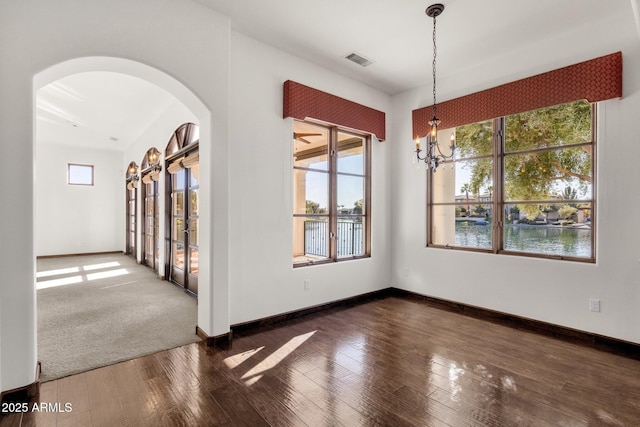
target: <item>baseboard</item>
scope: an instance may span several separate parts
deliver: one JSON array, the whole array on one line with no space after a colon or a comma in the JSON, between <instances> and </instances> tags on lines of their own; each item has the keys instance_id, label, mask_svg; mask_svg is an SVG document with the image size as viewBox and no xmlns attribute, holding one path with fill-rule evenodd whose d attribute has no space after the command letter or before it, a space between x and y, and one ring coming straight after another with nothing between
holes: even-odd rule
<instances>
[{"instance_id":1,"label":"baseboard","mask_svg":"<svg viewBox=\"0 0 640 427\"><path fill-rule=\"evenodd\" d=\"M36 367L36 378L34 382L25 386L6 391L0 393L0 402L29 402L38 397L40 390L40 382L41 364L38 360Z\"/></svg>"},{"instance_id":2,"label":"baseboard","mask_svg":"<svg viewBox=\"0 0 640 427\"><path fill-rule=\"evenodd\" d=\"M125 253L122 251L107 251L103 252L97 252L83 253L67 254L51 255L37 256L36 259L44 259L53 258L68 257L85 256L100 255L104 255L121 254Z\"/></svg>"},{"instance_id":3,"label":"baseboard","mask_svg":"<svg viewBox=\"0 0 640 427\"><path fill-rule=\"evenodd\" d=\"M526 330L548 336L560 338L564 340L584 345L589 347L635 359L640 361L640 344L575 329L511 314L457 302L432 297L396 288L390 288L390 296L405 298L418 301L433 307L459 313L468 316L515 328Z\"/></svg>"},{"instance_id":4,"label":"baseboard","mask_svg":"<svg viewBox=\"0 0 640 427\"><path fill-rule=\"evenodd\" d=\"M242 334L248 332L253 332L270 326L274 324L312 314L333 309L349 307L365 303L372 300L383 299L389 296L392 288L387 288L380 290L366 293L305 308L263 318L237 324L231 325L231 330L236 334Z\"/></svg>"},{"instance_id":5,"label":"baseboard","mask_svg":"<svg viewBox=\"0 0 640 427\"><path fill-rule=\"evenodd\" d=\"M223 346L227 348L231 343L233 334L240 335L258 332L281 322L329 310L349 307L365 303L374 300L395 297L409 299L420 302L431 307L456 312L471 317L537 333L584 345L589 347L635 359L640 361L640 344L579 330L489 309L434 297L424 295L401 289L392 287L314 306L237 324L232 325L229 333L214 337L210 337L197 327L196 334L209 346Z\"/></svg>"},{"instance_id":6,"label":"baseboard","mask_svg":"<svg viewBox=\"0 0 640 427\"><path fill-rule=\"evenodd\" d=\"M214 346L227 349L231 346L233 335L238 335L258 332L275 324L320 312L336 309L349 307L364 303L373 300L385 298L390 295L391 288L389 288L358 295L351 297L301 309L237 324L231 325L229 333L213 337L208 336L202 329L196 326L196 333L203 341L208 346Z\"/></svg>"},{"instance_id":7,"label":"baseboard","mask_svg":"<svg viewBox=\"0 0 640 427\"><path fill-rule=\"evenodd\" d=\"M196 334L207 346L220 348L225 349L229 347L231 343L232 339L232 333L231 329L228 333L212 337L207 334L200 328L196 325Z\"/></svg>"}]
</instances>

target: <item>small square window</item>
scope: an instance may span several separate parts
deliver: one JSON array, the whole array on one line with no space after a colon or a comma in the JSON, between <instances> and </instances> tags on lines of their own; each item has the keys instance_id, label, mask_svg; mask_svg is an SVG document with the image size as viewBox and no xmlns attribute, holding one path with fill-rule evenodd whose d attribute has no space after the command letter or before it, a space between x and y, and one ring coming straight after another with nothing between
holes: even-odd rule
<instances>
[{"instance_id":1,"label":"small square window","mask_svg":"<svg viewBox=\"0 0 640 427\"><path fill-rule=\"evenodd\" d=\"M93 173L94 169L93 165L68 164L68 185L87 185L91 186L94 185L94 177Z\"/></svg>"}]
</instances>

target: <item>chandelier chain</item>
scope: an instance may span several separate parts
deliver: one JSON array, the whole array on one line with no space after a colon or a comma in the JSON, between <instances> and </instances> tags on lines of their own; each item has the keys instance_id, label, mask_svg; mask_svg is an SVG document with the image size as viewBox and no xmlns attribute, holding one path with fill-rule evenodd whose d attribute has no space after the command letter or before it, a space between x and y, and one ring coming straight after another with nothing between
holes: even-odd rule
<instances>
[{"instance_id":1,"label":"chandelier chain","mask_svg":"<svg viewBox=\"0 0 640 427\"><path fill-rule=\"evenodd\" d=\"M437 113L436 90L436 58L437 54L436 35L436 14L433 17L433 60L432 64L433 86L433 117L437 117Z\"/></svg>"},{"instance_id":2,"label":"chandelier chain","mask_svg":"<svg viewBox=\"0 0 640 427\"><path fill-rule=\"evenodd\" d=\"M433 106L432 104L433 118L427 122L431 127L430 131L426 136L425 141L426 145L423 150L420 145L420 137L416 137L416 159L420 161L424 161L428 168L434 173L439 166L454 158L455 146L455 137L453 132L451 136L450 151L447 155L442 151L438 140L438 128L441 122L437 117L437 101L436 68L437 48L436 39L436 17L441 14L444 9L444 5L439 3L429 6L425 11L427 15L433 19L433 59L432 63L433 91ZM420 155L424 150L424 156Z\"/></svg>"}]
</instances>

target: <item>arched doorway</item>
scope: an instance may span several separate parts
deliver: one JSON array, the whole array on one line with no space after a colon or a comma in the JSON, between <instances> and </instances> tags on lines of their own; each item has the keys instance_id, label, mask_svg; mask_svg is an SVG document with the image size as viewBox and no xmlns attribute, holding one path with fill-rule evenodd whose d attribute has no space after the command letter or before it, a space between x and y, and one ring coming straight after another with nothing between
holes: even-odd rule
<instances>
[{"instance_id":1,"label":"arched doorway","mask_svg":"<svg viewBox=\"0 0 640 427\"><path fill-rule=\"evenodd\" d=\"M166 89L193 111L201 128L201 155L207 164L203 169L201 191L211 199L202 202L201 217L208 241L200 244L201 257L216 265L215 273L201 262L198 324L205 333L214 336L228 332L229 302L229 243L228 150L229 122L228 118L230 21L227 17L206 11L200 5L171 3L151 20L138 19L153 2L145 0L132 14L123 15L120 6L108 2L97 4L98 9L77 7L80 3L74 1L56 9L43 2L36 7L30 7L23 3L2 9L6 22L18 22L27 15L35 25L3 26L4 34L20 42L5 45L7 57L21 58L21 61L5 61L2 66L3 118L12 125L2 127L3 141L19 148L2 162L2 179L5 184L21 176L21 185L4 185L1 192L4 200L12 200L12 207L20 214L2 228L2 240L12 247L3 253L2 268L5 273L1 295L0 310L4 319L12 319L13 326L2 331L0 387L3 391L20 387L34 380L37 357L36 344L35 242L36 222L35 178L42 175L35 167L35 94L41 87L67 75L88 71L112 71L139 77ZM121 228L118 232L124 250L124 170L131 159L138 161L141 155L127 158L118 177ZM183 22L191 22L190 31L178 36L167 32L178 18ZM177 58L185 54L185 45L191 64L188 68ZM212 248L208 236L214 227L218 236ZM119 22L117 33L109 22ZM217 309L213 315L214 292ZM213 198L217 206L213 219ZM214 169L215 179L210 178ZM166 134L160 140L166 142Z\"/></svg>"},{"instance_id":2,"label":"arched doorway","mask_svg":"<svg viewBox=\"0 0 640 427\"><path fill-rule=\"evenodd\" d=\"M200 128L201 139L206 142L204 151L205 157L204 167L209 168L211 156L211 113L198 98L179 82L162 72L137 62L115 58L92 57L74 60L59 64L34 76L34 91L62 77L87 71L96 71L105 70L123 73L137 77L146 79L154 84L158 84L171 93L193 111L197 118ZM199 277L199 288L207 297L198 304L198 327L207 334L213 332L213 303L211 297L213 284L209 265L213 260L208 256L212 243L210 239L199 242L199 254L205 253L204 262L199 263L200 269L204 266L208 274ZM205 170L206 182L201 188L201 198L205 203L201 206L199 214L201 219L205 219L203 229L204 235L210 235L212 227L210 200L212 196L210 173ZM123 230L119 233L122 239L122 247L125 251L127 247L125 228L125 221L122 221ZM131 238L129 248L141 249L141 241L135 242L136 238ZM129 162L130 158L126 154L124 158ZM136 200L141 200L139 192ZM161 252L156 250L154 255ZM138 231L138 240L141 232ZM126 166L121 169L123 173ZM121 179L125 178L124 172ZM125 216L123 211L121 218Z\"/></svg>"}]
</instances>

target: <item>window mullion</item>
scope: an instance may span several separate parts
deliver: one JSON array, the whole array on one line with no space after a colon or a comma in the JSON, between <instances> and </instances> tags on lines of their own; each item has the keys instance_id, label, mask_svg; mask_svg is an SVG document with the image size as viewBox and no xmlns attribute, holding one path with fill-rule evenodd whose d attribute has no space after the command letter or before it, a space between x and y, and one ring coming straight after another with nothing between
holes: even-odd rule
<instances>
[{"instance_id":1,"label":"window mullion","mask_svg":"<svg viewBox=\"0 0 640 427\"><path fill-rule=\"evenodd\" d=\"M494 143L493 156L494 175L493 184L494 188L493 197L493 252L497 253L504 249L504 198L504 151L505 129L505 120L504 117L493 120L493 139Z\"/></svg>"},{"instance_id":2,"label":"window mullion","mask_svg":"<svg viewBox=\"0 0 640 427\"><path fill-rule=\"evenodd\" d=\"M591 197L591 215L592 219L591 226L592 231L591 234L591 258L595 260L596 254L596 244L595 240L596 236L597 214L597 203L596 205L597 198L596 194L597 184L597 144L598 140L597 135L597 124L598 112L597 108L599 108L596 103L591 103L591 133L592 137L591 160L591 172L592 176Z\"/></svg>"},{"instance_id":3,"label":"window mullion","mask_svg":"<svg viewBox=\"0 0 640 427\"><path fill-rule=\"evenodd\" d=\"M329 258L333 260L337 260L337 192L337 152L338 130L335 126L329 129L329 208L329 230L330 234L329 245Z\"/></svg>"},{"instance_id":4,"label":"window mullion","mask_svg":"<svg viewBox=\"0 0 640 427\"><path fill-rule=\"evenodd\" d=\"M365 226L365 254L371 254L371 250L372 206L371 173L372 169L371 158L371 137L368 137L365 142L364 150L365 170L365 194L363 218Z\"/></svg>"}]
</instances>

